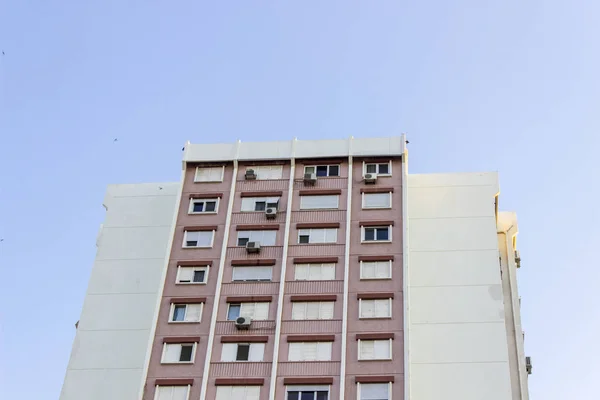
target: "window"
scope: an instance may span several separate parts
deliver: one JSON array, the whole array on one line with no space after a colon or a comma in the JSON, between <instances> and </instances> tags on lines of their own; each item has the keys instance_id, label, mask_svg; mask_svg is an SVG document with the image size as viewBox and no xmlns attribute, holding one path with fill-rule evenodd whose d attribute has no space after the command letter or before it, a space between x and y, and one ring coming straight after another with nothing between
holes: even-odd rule
<instances>
[{"instance_id":1,"label":"window","mask_svg":"<svg viewBox=\"0 0 600 400\"><path fill-rule=\"evenodd\" d=\"M165 343L163 347L163 351L162 356L161 363L193 363L194 359L195 347L195 343L177 344L171 344Z\"/></svg>"},{"instance_id":2,"label":"window","mask_svg":"<svg viewBox=\"0 0 600 400\"><path fill-rule=\"evenodd\" d=\"M308 196L300 196L300 209L338 209L339 205L339 195L314 195Z\"/></svg>"},{"instance_id":3,"label":"window","mask_svg":"<svg viewBox=\"0 0 600 400\"><path fill-rule=\"evenodd\" d=\"M289 348L288 361L331 361L332 342L294 342L289 344Z\"/></svg>"},{"instance_id":4,"label":"window","mask_svg":"<svg viewBox=\"0 0 600 400\"><path fill-rule=\"evenodd\" d=\"M365 163L364 166L364 173L373 173L379 175L391 175L391 161L387 161L389 162L381 163Z\"/></svg>"},{"instance_id":5,"label":"window","mask_svg":"<svg viewBox=\"0 0 600 400\"><path fill-rule=\"evenodd\" d=\"M250 302L246 303L229 303L227 318L227 320L236 320L239 316L248 317L254 320L267 320L268 318L269 307L270 303L268 302Z\"/></svg>"},{"instance_id":6,"label":"window","mask_svg":"<svg viewBox=\"0 0 600 400\"><path fill-rule=\"evenodd\" d=\"M295 264L295 280L335 280L335 263L314 263L312 264Z\"/></svg>"},{"instance_id":7,"label":"window","mask_svg":"<svg viewBox=\"0 0 600 400\"><path fill-rule=\"evenodd\" d=\"M260 386L217 386L216 400L260 400Z\"/></svg>"},{"instance_id":8,"label":"window","mask_svg":"<svg viewBox=\"0 0 600 400\"><path fill-rule=\"evenodd\" d=\"M218 209L219 199L190 199L190 205L188 213L191 214L202 214L217 213Z\"/></svg>"},{"instance_id":9,"label":"window","mask_svg":"<svg viewBox=\"0 0 600 400\"><path fill-rule=\"evenodd\" d=\"M382 226L378 227L362 227L362 242L391 242L392 238L391 231L391 226Z\"/></svg>"},{"instance_id":10,"label":"window","mask_svg":"<svg viewBox=\"0 0 600 400\"><path fill-rule=\"evenodd\" d=\"M370 384L362 383L358 383L358 400L391 400L391 383L374 383Z\"/></svg>"},{"instance_id":11,"label":"window","mask_svg":"<svg viewBox=\"0 0 600 400\"><path fill-rule=\"evenodd\" d=\"M391 353L392 339L387 339L385 340L358 340L358 344L359 348L358 355L359 360L387 360L391 359Z\"/></svg>"},{"instance_id":12,"label":"window","mask_svg":"<svg viewBox=\"0 0 600 400\"><path fill-rule=\"evenodd\" d=\"M241 205L241 212L247 212L264 211L270 207L278 207L280 197L243 197Z\"/></svg>"},{"instance_id":13,"label":"window","mask_svg":"<svg viewBox=\"0 0 600 400\"><path fill-rule=\"evenodd\" d=\"M320 165L318 166L304 166L304 174L312 173L316 173L316 177L335 177L339 176L340 165Z\"/></svg>"},{"instance_id":14,"label":"window","mask_svg":"<svg viewBox=\"0 0 600 400\"><path fill-rule=\"evenodd\" d=\"M188 400L188 396L189 386L156 386L156 389L154 399L157 400Z\"/></svg>"},{"instance_id":15,"label":"window","mask_svg":"<svg viewBox=\"0 0 600 400\"><path fill-rule=\"evenodd\" d=\"M359 318L391 318L391 306L392 298L388 299L376 299L372 300L362 299L359 300Z\"/></svg>"},{"instance_id":16,"label":"window","mask_svg":"<svg viewBox=\"0 0 600 400\"><path fill-rule=\"evenodd\" d=\"M272 281L272 266L260 266L256 267L244 266L239 267L233 267L232 272L232 281Z\"/></svg>"},{"instance_id":17,"label":"window","mask_svg":"<svg viewBox=\"0 0 600 400\"><path fill-rule=\"evenodd\" d=\"M176 284L204 284L207 282L208 270L208 266L193 266L187 267L179 266L176 279Z\"/></svg>"},{"instance_id":18,"label":"window","mask_svg":"<svg viewBox=\"0 0 600 400\"><path fill-rule=\"evenodd\" d=\"M212 247L214 234L214 231L185 231L183 245L184 248L208 248Z\"/></svg>"},{"instance_id":19,"label":"window","mask_svg":"<svg viewBox=\"0 0 600 400\"><path fill-rule=\"evenodd\" d=\"M334 301L325 301L321 302L292 302L292 320L324 320L333 319L334 309Z\"/></svg>"},{"instance_id":20,"label":"window","mask_svg":"<svg viewBox=\"0 0 600 400\"><path fill-rule=\"evenodd\" d=\"M203 303L197 303L195 304L172 304L171 307L170 319L169 322L179 322L183 323L188 322L200 322L203 308Z\"/></svg>"},{"instance_id":21,"label":"window","mask_svg":"<svg viewBox=\"0 0 600 400\"><path fill-rule=\"evenodd\" d=\"M360 261L360 279L391 279L392 271L392 261L391 260L387 261Z\"/></svg>"},{"instance_id":22,"label":"window","mask_svg":"<svg viewBox=\"0 0 600 400\"><path fill-rule=\"evenodd\" d=\"M387 192L385 193L363 193L362 198L362 209L374 209L391 208L392 192Z\"/></svg>"},{"instance_id":23,"label":"window","mask_svg":"<svg viewBox=\"0 0 600 400\"><path fill-rule=\"evenodd\" d=\"M222 182L224 173L224 166L220 166L218 167L197 167L194 182Z\"/></svg>"},{"instance_id":24,"label":"window","mask_svg":"<svg viewBox=\"0 0 600 400\"><path fill-rule=\"evenodd\" d=\"M222 346L221 362L227 362L242 361L259 362L263 360L265 345L264 343L224 343Z\"/></svg>"},{"instance_id":25,"label":"window","mask_svg":"<svg viewBox=\"0 0 600 400\"><path fill-rule=\"evenodd\" d=\"M260 230L258 231L238 231L237 244L239 246L245 246L249 242L259 242L261 246L273 246L276 244L276 240L277 230Z\"/></svg>"},{"instance_id":26,"label":"window","mask_svg":"<svg viewBox=\"0 0 600 400\"><path fill-rule=\"evenodd\" d=\"M286 400L329 400L329 386L325 385L316 385L312 386L286 386Z\"/></svg>"},{"instance_id":27,"label":"window","mask_svg":"<svg viewBox=\"0 0 600 400\"><path fill-rule=\"evenodd\" d=\"M251 169L254 171L257 180L282 179L283 167L282 165L272 165L268 166L250 166L245 169Z\"/></svg>"},{"instance_id":28,"label":"window","mask_svg":"<svg viewBox=\"0 0 600 400\"><path fill-rule=\"evenodd\" d=\"M298 229L298 243L302 244L325 243L337 243L337 236L338 228L313 228L311 229Z\"/></svg>"}]
</instances>

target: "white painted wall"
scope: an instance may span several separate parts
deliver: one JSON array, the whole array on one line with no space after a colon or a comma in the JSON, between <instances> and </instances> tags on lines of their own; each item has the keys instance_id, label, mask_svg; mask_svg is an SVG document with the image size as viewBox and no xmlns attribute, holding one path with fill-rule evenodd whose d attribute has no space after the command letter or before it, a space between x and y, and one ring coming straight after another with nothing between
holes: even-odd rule
<instances>
[{"instance_id":1,"label":"white painted wall","mask_svg":"<svg viewBox=\"0 0 600 400\"><path fill-rule=\"evenodd\" d=\"M408 220L409 240L408 285L410 310L409 321L409 352L410 398L416 400L460 399L465 400L512 400L506 333L495 216L495 197L499 191L497 173L477 173L473 174L413 174L408 176Z\"/></svg>"},{"instance_id":2,"label":"white painted wall","mask_svg":"<svg viewBox=\"0 0 600 400\"><path fill-rule=\"evenodd\" d=\"M180 187L179 183L112 185L108 187L104 202L107 209L105 221L98 236L96 257L88 287L61 394L60 400L129 400L137 398L144 380L143 376L149 341L154 324L155 310L161 286L161 280L166 261L177 197Z\"/></svg>"}]
</instances>

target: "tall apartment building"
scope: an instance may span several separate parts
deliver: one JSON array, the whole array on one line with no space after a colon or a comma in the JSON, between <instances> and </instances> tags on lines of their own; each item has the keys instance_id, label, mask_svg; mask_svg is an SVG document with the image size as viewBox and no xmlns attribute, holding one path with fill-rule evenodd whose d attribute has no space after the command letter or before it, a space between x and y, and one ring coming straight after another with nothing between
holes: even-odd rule
<instances>
[{"instance_id":1,"label":"tall apartment building","mask_svg":"<svg viewBox=\"0 0 600 400\"><path fill-rule=\"evenodd\" d=\"M98 249L60 400L267 400L392 399L405 400L526 400L529 365L524 354L516 276L520 260L516 251L517 222L514 213L498 212L499 187L497 173L435 174L408 174L404 137L198 145L185 145L181 182L110 186L105 198L106 218L97 240Z\"/></svg>"}]
</instances>

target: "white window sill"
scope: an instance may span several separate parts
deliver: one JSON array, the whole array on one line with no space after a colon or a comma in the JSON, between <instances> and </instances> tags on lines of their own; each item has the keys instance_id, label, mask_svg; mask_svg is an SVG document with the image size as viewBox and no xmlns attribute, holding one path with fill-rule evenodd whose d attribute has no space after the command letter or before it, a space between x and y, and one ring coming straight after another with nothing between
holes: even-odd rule
<instances>
[{"instance_id":1,"label":"white window sill","mask_svg":"<svg viewBox=\"0 0 600 400\"><path fill-rule=\"evenodd\" d=\"M394 360L392 358L384 359L360 359L359 357L358 361L390 361Z\"/></svg>"},{"instance_id":2,"label":"white window sill","mask_svg":"<svg viewBox=\"0 0 600 400\"><path fill-rule=\"evenodd\" d=\"M212 246L182 246L183 249L205 249L212 248Z\"/></svg>"},{"instance_id":3,"label":"white window sill","mask_svg":"<svg viewBox=\"0 0 600 400\"><path fill-rule=\"evenodd\" d=\"M213 211L215 212L188 212L188 215L200 215L207 214L211 215L218 214L218 211Z\"/></svg>"},{"instance_id":4,"label":"white window sill","mask_svg":"<svg viewBox=\"0 0 600 400\"><path fill-rule=\"evenodd\" d=\"M166 365L186 364L191 364L195 363L193 361L177 362L167 362L161 361L161 364Z\"/></svg>"},{"instance_id":5,"label":"white window sill","mask_svg":"<svg viewBox=\"0 0 600 400\"><path fill-rule=\"evenodd\" d=\"M168 321L169 324L190 324L199 323L202 321Z\"/></svg>"},{"instance_id":6,"label":"white window sill","mask_svg":"<svg viewBox=\"0 0 600 400\"><path fill-rule=\"evenodd\" d=\"M360 280L363 281L375 281L388 280L388 281L393 279L391 277L383 278L362 278L361 276Z\"/></svg>"},{"instance_id":7,"label":"white window sill","mask_svg":"<svg viewBox=\"0 0 600 400\"><path fill-rule=\"evenodd\" d=\"M389 316L385 316L387 317L359 317L359 320L363 320L380 319L390 319L393 317Z\"/></svg>"},{"instance_id":8,"label":"white window sill","mask_svg":"<svg viewBox=\"0 0 600 400\"><path fill-rule=\"evenodd\" d=\"M176 282L176 285L205 285L208 283L206 282Z\"/></svg>"},{"instance_id":9,"label":"white window sill","mask_svg":"<svg viewBox=\"0 0 600 400\"><path fill-rule=\"evenodd\" d=\"M367 241L363 240L362 242L361 240L361 244L375 244L388 243L392 243L392 241L390 240L379 240Z\"/></svg>"},{"instance_id":10,"label":"white window sill","mask_svg":"<svg viewBox=\"0 0 600 400\"><path fill-rule=\"evenodd\" d=\"M363 205L362 210L390 210L393 208L388 206L384 207L364 207Z\"/></svg>"},{"instance_id":11,"label":"white window sill","mask_svg":"<svg viewBox=\"0 0 600 400\"><path fill-rule=\"evenodd\" d=\"M194 180L194 183L222 183L223 181L224 180L220 180L204 181L200 181Z\"/></svg>"}]
</instances>

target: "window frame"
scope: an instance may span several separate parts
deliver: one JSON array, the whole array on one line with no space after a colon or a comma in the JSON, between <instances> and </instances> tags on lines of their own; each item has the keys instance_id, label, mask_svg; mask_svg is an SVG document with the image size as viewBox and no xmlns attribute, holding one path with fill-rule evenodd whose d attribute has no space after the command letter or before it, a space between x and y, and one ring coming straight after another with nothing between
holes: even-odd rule
<instances>
[{"instance_id":1,"label":"window frame","mask_svg":"<svg viewBox=\"0 0 600 400\"><path fill-rule=\"evenodd\" d=\"M300 301L298 302L292 302L292 308L290 316L290 320L295 321L329 321L334 320L335 316L335 301L318 301L314 302L304 301ZM294 318L295 313L294 312L294 308L302 305L304 308L304 315L307 316L308 314L308 310L309 304L318 304L318 314L319 314L317 319L312 319L306 318L302 319ZM323 309L323 305L331 303L331 318L322 318L324 314Z\"/></svg>"},{"instance_id":2,"label":"window frame","mask_svg":"<svg viewBox=\"0 0 600 400\"><path fill-rule=\"evenodd\" d=\"M288 345L287 362L323 362L332 361L333 357L333 341L320 341L318 342L289 342ZM292 360L290 356L291 354L291 350L294 345L315 345L316 347L315 349L316 359L312 360L307 360L303 359L297 360ZM323 344L325 343L329 344L329 359L319 359L319 355L321 355L324 353L320 353L318 348L319 344Z\"/></svg>"},{"instance_id":3,"label":"window frame","mask_svg":"<svg viewBox=\"0 0 600 400\"><path fill-rule=\"evenodd\" d=\"M187 400L189 400L190 394L191 385L155 385L155 390L153 399L155 400L159 400L158 395L159 397L159 388L162 387L178 387L184 386L187 388L186 399ZM172 395L170 400L174 400L173 399Z\"/></svg>"},{"instance_id":4,"label":"window frame","mask_svg":"<svg viewBox=\"0 0 600 400\"><path fill-rule=\"evenodd\" d=\"M359 264L359 268L360 280L388 280L392 279L393 269L393 260L388 260L386 261L360 261ZM365 264L372 263L384 263L384 262L388 263L388 266L389 276L384 278L372 277L365 277L363 271L363 267Z\"/></svg>"},{"instance_id":5,"label":"window frame","mask_svg":"<svg viewBox=\"0 0 600 400\"><path fill-rule=\"evenodd\" d=\"M393 346L392 339L357 339L357 357L358 361L389 361L393 360ZM388 341L388 346L389 358L361 358L361 349L362 351L361 344L363 342L376 342L378 341L382 342L384 341Z\"/></svg>"},{"instance_id":6,"label":"window frame","mask_svg":"<svg viewBox=\"0 0 600 400\"><path fill-rule=\"evenodd\" d=\"M199 303L171 303L170 307L168 323L181 324L198 323L202 322L203 311L204 307L204 301ZM185 318L188 312L188 307L194 304L200 304L200 316L199 320L195 321L186 321ZM182 306L182 305L186 307L184 316L184 320L180 321L174 321L174 313L176 306Z\"/></svg>"},{"instance_id":7,"label":"window frame","mask_svg":"<svg viewBox=\"0 0 600 400\"><path fill-rule=\"evenodd\" d=\"M254 304L254 310L253 315L249 317L254 321L264 321L269 320L270 306L271 302L264 301L262 302L240 302L226 303L228 304L226 316L226 321L234 321L242 315L242 311L243 304ZM257 319L255 316L256 304L267 303L267 313L266 318L262 319ZM232 319L229 319L230 310L232 306L239 306L239 311L238 316Z\"/></svg>"},{"instance_id":8,"label":"window frame","mask_svg":"<svg viewBox=\"0 0 600 400\"><path fill-rule=\"evenodd\" d=\"M337 263L300 263L298 264L294 264L294 281L329 281L336 280L336 275ZM332 279L311 279L310 273L312 269L317 267L321 269L320 273L322 278L323 272L322 270L324 266L333 266L333 275ZM299 267L307 267L307 279L299 279L297 271Z\"/></svg>"},{"instance_id":9,"label":"window frame","mask_svg":"<svg viewBox=\"0 0 600 400\"><path fill-rule=\"evenodd\" d=\"M379 177L379 176L384 177L391 177L392 175L392 160L388 160L387 162L369 162L363 161L363 177L368 173L367 170L367 166L370 165L376 165L376 170L375 174ZM388 173L383 174L379 172L379 166L383 164L387 164L388 166Z\"/></svg>"},{"instance_id":10,"label":"window frame","mask_svg":"<svg viewBox=\"0 0 600 400\"><path fill-rule=\"evenodd\" d=\"M373 384L373 383L359 383L361 382L357 383L357 400L362 400L362 391L361 387L362 385L366 385ZM388 398L385 400L389 400L393 399L392 395L392 391L393 387L392 382L387 382L388 388ZM382 384L380 383L374 383L376 384Z\"/></svg>"},{"instance_id":11,"label":"window frame","mask_svg":"<svg viewBox=\"0 0 600 400\"><path fill-rule=\"evenodd\" d=\"M393 194L390 190L389 192L377 193L362 193L362 199L361 208L365 210L387 209L392 209L393 199ZM388 206L380 207L366 206L365 201L366 196L369 195L374 195L376 194L388 194L389 205Z\"/></svg>"},{"instance_id":12,"label":"window frame","mask_svg":"<svg viewBox=\"0 0 600 400\"><path fill-rule=\"evenodd\" d=\"M339 239L339 228L304 228L300 229L297 229L297 244L303 245L318 244L337 244ZM335 231L336 236L335 241L329 242L312 242L310 238L313 231L325 231L324 237L327 238L327 231ZM308 242L304 243L300 241L300 236L309 236ZM302 232L305 232L308 231L308 235L303 235Z\"/></svg>"},{"instance_id":13,"label":"window frame","mask_svg":"<svg viewBox=\"0 0 600 400\"><path fill-rule=\"evenodd\" d=\"M266 343L258 342L253 343L249 342L239 341L241 342L229 343L223 343L221 347L221 355L220 362L242 363L255 362L264 362L265 353L266 347ZM235 346L235 360L224 360L225 349L227 345L231 346ZM251 357L253 346L262 348L260 360L251 360ZM243 360L238 359L239 351L241 345L248 346L248 350L247 359Z\"/></svg>"},{"instance_id":14,"label":"window frame","mask_svg":"<svg viewBox=\"0 0 600 400\"><path fill-rule=\"evenodd\" d=\"M215 230L211 230L209 231L184 231L184 235L183 239L182 248L187 249L196 249L209 248L213 248L214 244L215 235L216 231ZM194 233L196 232L212 232L211 237L211 242L209 246L188 246L186 245L188 236L188 233Z\"/></svg>"},{"instance_id":15,"label":"window frame","mask_svg":"<svg viewBox=\"0 0 600 400\"><path fill-rule=\"evenodd\" d=\"M365 244L376 243L391 243L393 240L392 236L393 226L391 225L382 225L378 226L361 226L361 243ZM384 229L384 228L388 230L388 240L365 240L366 234L366 229L374 229L375 237L377 236L377 230Z\"/></svg>"},{"instance_id":16,"label":"window frame","mask_svg":"<svg viewBox=\"0 0 600 400\"><path fill-rule=\"evenodd\" d=\"M316 392L323 391L327 391L327 400L331 400L331 385L286 385L285 392L285 400L288 400L289 396L288 395L289 392L301 392L299 393L308 392L314 392L313 400L316 399ZM299 395L298 399L301 400L301 395Z\"/></svg>"},{"instance_id":17,"label":"window frame","mask_svg":"<svg viewBox=\"0 0 600 400\"><path fill-rule=\"evenodd\" d=\"M281 199L282 196L257 196L253 197L242 197L240 204L240 213L264 213L267 208L274 203L276 203L276 207L279 212ZM252 209L245 209L244 206L245 202L247 205L248 201L252 201L253 206ZM256 207L257 203L265 203L265 207L261 210L257 210Z\"/></svg>"},{"instance_id":18,"label":"window frame","mask_svg":"<svg viewBox=\"0 0 600 400\"><path fill-rule=\"evenodd\" d=\"M218 198L191 198L189 203L188 214L191 215L214 214L217 214L219 210L220 200L220 198L216 197ZM207 211L195 212L194 209L194 205L203 201L206 205L206 202L215 202L215 211Z\"/></svg>"},{"instance_id":19,"label":"window frame","mask_svg":"<svg viewBox=\"0 0 600 400\"><path fill-rule=\"evenodd\" d=\"M329 194L327 195L301 195L300 197L300 201L299 210L335 210L339 209L340 198L340 194ZM303 204L303 200L308 198L315 199L322 198L325 197L331 198L335 197L336 201L336 203L335 207L308 207L307 208L305 204Z\"/></svg>"},{"instance_id":20,"label":"window frame","mask_svg":"<svg viewBox=\"0 0 600 400\"><path fill-rule=\"evenodd\" d=\"M187 266L178 265L177 270L175 284L178 285L206 285L208 281L208 277L210 269L210 265ZM179 281L182 268L189 268L193 269L193 272L200 271L204 270L205 274L204 275L204 282L194 282L193 279L189 282L181 282Z\"/></svg>"},{"instance_id":21,"label":"window frame","mask_svg":"<svg viewBox=\"0 0 600 400\"><path fill-rule=\"evenodd\" d=\"M318 177L316 178L341 178L341 164L337 164L333 163L335 164L318 164L304 165L304 174L313 173ZM318 176L317 173L317 167L323 167L323 166L327 167L327 175L325 176ZM332 176L330 174L330 169L333 165L333 167L338 167L338 175ZM314 168L314 172L307 172L308 167L309 168Z\"/></svg>"},{"instance_id":22,"label":"window frame","mask_svg":"<svg viewBox=\"0 0 600 400\"><path fill-rule=\"evenodd\" d=\"M223 182L224 178L224 173L225 167L223 164L222 166L210 167L197 166L195 171L194 178L194 183L212 183ZM198 179L199 171L202 169L218 169L216 168L221 168L221 170L220 179L216 180L200 180Z\"/></svg>"},{"instance_id":23,"label":"window frame","mask_svg":"<svg viewBox=\"0 0 600 400\"><path fill-rule=\"evenodd\" d=\"M248 239L246 243L252 241L260 243L261 247L266 246L277 246L277 230L241 230L237 232L235 247L245 247L246 244L241 245L239 241L241 239L246 239L245 237L239 237L241 235L260 232L263 240L252 239L251 235L247 238ZM264 239L264 232L274 232L274 240L272 244L265 244Z\"/></svg>"},{"instance_id":24,"label":"window frame","mask_svg":"<svg viewBox=\"0 0 600 400\"><path fill-rule=\"evenodd\" d=\"M237 265L232 267L231 282L273 282L273 266L249 266ZM257 269L259 268L266 269L266 268L270 269L270 279L235 279L235 272L242 269L246 270Z\"/></svg>"},{"instance_id":25,"label":"window frame","mask_svg":"<svg viewBox=\"0 0 600 400\"><path fill-rule=\"evenodd\" d=\"M244 387L244 397L242 398L236 397L236 400L246 400L248 393L248 388L252 387L253 388L258 388L258 398L260 398L262 390L262 385L242 385L238 386L228 385L220 385L216 387L215 399L218 400L224 398L219 396L219 390L227 389L229 393L225 393L227 399L231 399L233 394L233 387L238 389Z\"/></svg>"},{"instance_id":26,"label":"window frame","mask_svg":"<svg viewBox=\"0 0 600 400\"><path fill-rule=\"evenodd\" d=\"M176 364L194 364L195 360L195 356L197 348L197 341L192 343L163 343L163 348L160 363L169 365ZM182 361L168 362L164 360L167 350L168 345L176 345L180 346L180 355L182 346L187 346L192 345L191 357L190 361Z\"/></svg>"},{"instance_id":27,"label":"window frame","mask_svg":"<svg viewBox=\"0 0 600 400\"><path fill-rule=\"evenodd\" d=\"M393 300L392 298L389 298L385 299L359 299L359 306L358 315L359 319L366 319L364 320L373 319L391 319L393 314ZM378 300L387 300L389 303L389 315L387 316L379 316L367 317L363 317L362 314L363 301L375 301Z\"/></svg>"},{"instance_id":28,"label":"window frame","mask_svg":"<svg viewBox=\"0 0 600 400\"><path fill-rule=\"evenodd\" d=\"M245 174L247 170L253 170L256 176L256 180L278 180L283 179L283 165L258 165L254 166L246 166L245 169L244 174ZM269 169L271 173L275 170L276 170L280 173L276 174L280 177L274 178L271 177L267 178L261 178L260 173L259 174L260 169Z\"/></svg>"}]
</instances>

